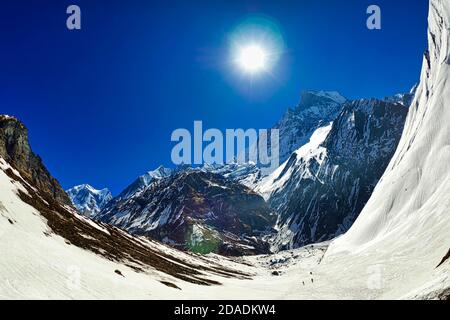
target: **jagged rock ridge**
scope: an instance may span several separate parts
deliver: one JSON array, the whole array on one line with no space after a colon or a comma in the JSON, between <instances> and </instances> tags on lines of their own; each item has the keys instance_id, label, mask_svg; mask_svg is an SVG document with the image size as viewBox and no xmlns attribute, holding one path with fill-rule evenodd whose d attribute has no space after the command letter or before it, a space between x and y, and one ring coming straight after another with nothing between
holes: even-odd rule
<instances>
[{"instance_id":1,"label":"jagged rock ridge","mask_svg":"<svg viewBox=\"0 0 450 320\"><path fill-rule=\"evenodd\" d=\"M368 200L374 188L385 169L396 148L402 132L408 109L404 104L390 100L365 99L347 102L338 116L332 123L316 130L310 143L303 146L293 154L280 168L260 182L256 189L263 193L279 216L277 224L278 233L273 240L272 250L300 247L307 244L331 239L348 230Z\"/></svg>"},{"instance_id":2,"label":"jagged rock ridge","mask_svg":"<svg viewBox=\"0 0 450 320\"><path fill-rule=\"evenodd\" d=\"M178 248L204 253L215 252L230 255L236 255L268 252L268 246L261 236L268 232L275 222L274 215L261 196L243 185L217 174L193 168L180 171L151 185L141 193L136 195L114 207L106 207L97 217L100 221L120 227L134 234L144 235L161 240Z\"/></svg>"},{"instance_id":3,"label":"jagged rock ridge","mask_svg":"<svg viewBox=\"0 0 450 320\"><path fill-rule=\"evenodd\" d=\"M336 91L314 91L310 90L301 92L300 102L297 107L293 109L289 108L280 121L274 125L273 129L279 129L280 143L279 141L280 163L286 161L293 152L308 142L311 136L316 129L334 120L342 109L343 104L348 100ZM271 150L270 143L269 150Z\"/></svg>"}]
</instances>

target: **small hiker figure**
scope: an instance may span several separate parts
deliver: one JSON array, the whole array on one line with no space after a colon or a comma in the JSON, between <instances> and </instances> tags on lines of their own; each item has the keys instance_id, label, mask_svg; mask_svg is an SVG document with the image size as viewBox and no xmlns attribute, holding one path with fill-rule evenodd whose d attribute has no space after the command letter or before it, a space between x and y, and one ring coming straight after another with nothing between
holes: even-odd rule
<instances>
[{"instance_id":1,"label":"small hiker figure","mask_svg":"<svg viewBox=\"0 0 450 320\"><path fill-rule=\"evenodd\" d=\"M312 284L314 282L312 277L311 280Z\"/></svg>"},{"instance_id":2,"label":"small hiker figure","mask_svg":"<svg viewBox=\"0 0 450 320\"><path fill-rule=\"evenodd\" d=\"M302 281L303 286L306 284L304 283L306 282Z\"/></svg>"}]
</instances>

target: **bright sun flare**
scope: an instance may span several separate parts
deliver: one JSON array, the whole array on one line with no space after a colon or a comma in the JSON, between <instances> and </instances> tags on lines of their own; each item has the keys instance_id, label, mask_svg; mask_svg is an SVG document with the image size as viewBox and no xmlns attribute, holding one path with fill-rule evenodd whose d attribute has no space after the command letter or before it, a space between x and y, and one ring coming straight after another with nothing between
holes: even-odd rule
<instances>
[{"instance_id":1,"label":"bright sun flare","mask_svg":"<svg viewBox=\"0 0 450 320\"><path fill-rule=\"evenodd\" d=\"M238 53L238 57L237 61L239 65L244 71L248 72L253 73L261 71L266 67L267 61L267 54L263 48L258 45L249 45L240 49L240 52Z\"/></svg>"}]
</instances>

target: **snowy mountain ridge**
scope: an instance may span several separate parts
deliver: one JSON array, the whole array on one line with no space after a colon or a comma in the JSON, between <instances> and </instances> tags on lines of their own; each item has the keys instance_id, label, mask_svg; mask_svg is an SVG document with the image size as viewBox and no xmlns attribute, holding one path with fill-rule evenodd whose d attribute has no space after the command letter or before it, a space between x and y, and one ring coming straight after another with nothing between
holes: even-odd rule
<instances>
[{"instance_id":1,"label":"snowy mountain ridge","mask_svg":"<svg viewBox=\"0 0 450 320\"><path fill-rule=\"evenodd\" d=\"M250 189L239 183L216 173L208 171L201 167L178 170L172 175L162 179L125 201L112 202L97 215L95 219L121 228L133 234L144 235L162 241L180 249L203 253L213 252L228 255L237 255L268 252L268 245L258 236L263 234L273 226L275 218L270 209L262 198Z\"/></svg>"},{"instance_id":2,"label":"snowy mountain ridge","mask_svg":"<svg viewBox=\"0 0 450 320\"><path fill-rule=\"evenodd\" d=\"M261 178L262 174L260 168L255 164L250 162L246 163L236 163L216 164L212 165L206 164L199 169L205 172L209 172L221 175L226 178L236 182L238 182L252 189L254 188Z\"/></svg>"},{"instance_id":3,"label":"snowy mountain ridge","mask_svg":"<svg viewBox=\"0 0 450 320\"><path fill-rule=\"evenodd\" d=\"M279 130L280 141L279 143L280 163L286 161L293 152L308 142L311 136L316 129L334 120L338 115L347 99L335 91L302 91L300 101L297 107L293 109L289 108L283 116L281 120L276 123L273 128ZM271 150L270 143L267 149Z\"/></svg>"},{"instance_id":4,"label":"snowy mountain ridge","mask_svg":"<svg viewBox=\"0 0 450 320\"><path fill-rule=\"evenodd\" d=\"M68 195L71 199L73 204L80 213L88 217L93 217L101 211L112 198L111 192L106 188L99 190L94 188L88 184L82 184L71 188L66 191Z\"/></svg>"},{"instance_id":5,"label":"snowy mountain ridge","mask_svg":"<svg viewBox=\"0 0 450 320\"><path fill-rule=\"evenodd\" d=\"M138 193L142 191L147 187L154 182L171 175L172 171L171 169L163 167L164 166L159 166L159 167L140 176L138 178L119 194L117 198L122 199L127 199Z\"/></svg>"},{"instance_id":6,"label":"snowy mountain ridge","mask_svg":"<svg viewBox=\"0 0 450 320\"><path fill-rule=\"evenodd\" d=\"M270 175L262 179L256 186L256 190L262 193L272 207L278 213L277 232L272 244L272 250L290 249L331 239L345 232L352 224L362 209L386 167L396 148L401 135L408 108L400 103L374 99L361 99L346 102L341 112L333 122L317 129L313 134L309 142L294 152L287 161Z\"/></svg>"},{"instance_id":7,"label":"snowy mountain ridge","mask_svg":"<svg viewBox=\"0 0 450 320\"><path fill-rule=\"evenodd\" d=\"M368 99L349 101L336 92L306 91L302 95L303 106L311 111L300 111L304 120L297 123L311 123L311 119L317 118L312 127L310 142L295 150L289 159L269 177L263 177L257 165L252 163L237 163L206 165L196 168L178 168L174 170L165 170L154 179L152 174L151 182L171 179L171 175L181 171L213 173L221 176L230 181L220 185L226 187L233 182L237 182L257 191L269 202L274 211L278 212L278 236L273 245L273 250L298 247L306 244L329 239L347 230L361 210L382 173L394 151L400 136L407 110L398 100L406 101L410 94L402 94L386 100ZM164 220L153 212L159 206L152 206L151 211L145 204L150 205L160 197L145 191L152 187L151 183L142 183L136 192L127 197L118 196L110 202L96 218L123 228L131 232L145 232L158 239L165 239L178 247L183 247L184 235L187 231L183 228L177 230L181 235L171 233L171 237L157 233L153 230L165 228L165 221L176 223L176 218L183 216L172 208L164 207ZM321 123L322 112L316 115L317 111L330 105L340 110L331 123ZM306 190L305 198L311 187L311 181L316 181L318 190L312 196L323 200L299 198L299 190ZM347 127L348 132L337 137L327 146L322 146L332 127L334 132ZM328 192L337 193L341 199L346 199L351 205L340 205L337 197L325 202ZM373 166L369 171L357 170L349 162L354 161L363 163L362 157L366 159L362 167ZM342 164L335 159L331 161L327 157L327 149L341 158L347 158L347 163ZM337 191L330 190L327 186L334 184L338 176L342 181ZM333 208L320 213L310 211L327 205ZM327 228L317 226L320 220ZM172 201L181 201L172 196ZM293 116L292 121L300 120ZM300 220L309 218L310 222ZM121 195L128 194L126 189ZM141 176L136 181L143 181ZM357 150L363 148L365 153ZM326 159L326 164L321 166Z\"/></svg>"}]
</instances>

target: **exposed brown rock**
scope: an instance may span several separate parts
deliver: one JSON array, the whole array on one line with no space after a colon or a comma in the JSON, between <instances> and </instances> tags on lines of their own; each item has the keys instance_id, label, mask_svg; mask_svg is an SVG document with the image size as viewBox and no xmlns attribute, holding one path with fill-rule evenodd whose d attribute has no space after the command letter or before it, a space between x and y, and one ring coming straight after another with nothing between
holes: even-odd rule
<instances>
[{"instance_id":1,"label":"exposed brown rock","mask_svg":"<svg viewBox=\"0 0 450 320\"><path fill-rule=\"evenodd\" d=\"M52 177L44 165L40 157L34 154L29 144L28 135L28 130L20 121L13 117L0 115L0 156L4 158L10 165L18 171L25 180L40 190L50 195L56 200L63 204L71 205L71 201L56 179Z\"/></svg>"}]
</instances>

